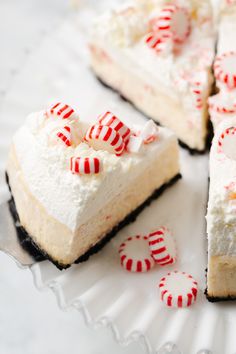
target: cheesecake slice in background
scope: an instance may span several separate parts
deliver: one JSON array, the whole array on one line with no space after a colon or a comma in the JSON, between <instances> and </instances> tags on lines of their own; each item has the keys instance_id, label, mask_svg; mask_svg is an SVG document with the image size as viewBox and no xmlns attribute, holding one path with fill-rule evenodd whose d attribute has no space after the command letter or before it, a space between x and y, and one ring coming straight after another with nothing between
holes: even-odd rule
<instances>
[{"instance_id":1,"label":"cheesecake slice in background","mask_svg":"<svg viewBox=\"0 0 236 354\"><path fill-rule=\"evenodd\" d=\"M104 83L119 93L147 116L164 126L170 128L177 136L179 140L191 150L201 152L205 149L208 132L208 119L207 98L211 92L213 80L211 69L215 51L215 43L216 39L210 2L206 0L200 1L180 1L146 0L148 1L138 1L108 13L99 18L96 22L90 39L91 67L97 77Z\"/></svg>"}]
</instances>

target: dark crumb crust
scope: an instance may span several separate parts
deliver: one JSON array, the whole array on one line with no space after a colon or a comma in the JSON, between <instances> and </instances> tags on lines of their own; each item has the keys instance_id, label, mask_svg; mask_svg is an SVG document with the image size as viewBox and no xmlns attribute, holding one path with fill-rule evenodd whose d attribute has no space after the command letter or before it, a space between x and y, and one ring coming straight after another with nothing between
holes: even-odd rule
<instances>
[{"instance_id":1,"label":"dark crumb crust","mask_svg":"<svg viewBox=\"0 0 236 354\"><path fill-rule=\"evenodd\" d=\"M182 147L187 150L188 150L191 155L200 155L204 154L210 150L211 144L213 136L213 127L211 122L209 118L207 127L208 133L206 138L205 149L202 150L194 149L191 148L182 141L180 140L178 140L181 147ZM124 96L118 91L104 82L99 76L95 75L97 79L104 87L108 88L113 91L119 94L120 98L125 101L129 103L138 111L143 114L148 118L146 119L153 119L149 117L139 109L128 99ZM157 121L154 122L159 126L161 126L161 124Z\"/></svg>"},{"instance_id":2,"label":"dark crumb crust","mask_svg":"<svg viewBox=\"0 0 236 354\"><path fill-rule=\"evenodd\" d=\"M206 288L204 292L205 295L208 301L214 303L214 302L229 301L236 300L236 296L231 296L229 295L225 297L219 297L209 296L208 293L208 289ZM207 277L207 275L208 269L205 269L206 279Z\"/></svg>"},{"instance_id":3,"label":"dark crumb crust","mask_svg":"<svg viewBox=\"0 0 236 354\"><path fill-rule=\"evenodd\" d=\"M147 200L138 207L127 216L118 224L101 240L96 244L90 248L87 252L78 258L74 263L80 263L86 261L91 255L95 254L103 248L121 229L130 223L135 221L137 217L145 207L149 206L153 200L159 197L167 188L171 186L181 178L181 174L178 174L168 182L160 187L159 189L155 190L151 196L147 198ZM13 196L9 202L9 208L14 220L17 233L21 244L24 249L31 254L36 261L42 261L47 259L51 261L57 268L61 270L70 267L70 265L64 265L58 262L53 259L35 243L25 229L20 225L19 216L17 212ZM6 174L6 181L8 186L11 193L11 190L7 173Z\"/></svg>"},{"instance_id":4,"label":"dark crumb crust","mask_svg":"<svg viewBox=\"0 0 236 354\"><path fill-rule=\"evenodd\" d=\"M214 302L229 301L236 300L236 296L230 296L230 295L226 297L213 297L208 295L207 290L206 288L205 292L204 292L208 301L214 303Z\"/></svg>"}]
</instances>

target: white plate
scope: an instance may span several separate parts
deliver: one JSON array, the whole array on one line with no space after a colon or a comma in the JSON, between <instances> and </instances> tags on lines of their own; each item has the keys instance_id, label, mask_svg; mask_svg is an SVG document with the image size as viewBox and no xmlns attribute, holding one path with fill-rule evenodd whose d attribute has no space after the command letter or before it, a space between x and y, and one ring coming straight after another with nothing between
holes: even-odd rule
<instances>
[{"instance_id":1,"label":"white plate","mask_svg":"<svg viewBox=\"0 0 236 354\"><path fill-rule=\"evenodd\" d=\"M215 354L233 354L236 350L234 335L236 316L236 309L234 303L209 304L204 296L205 284L206 252L205 215L208 185L208 156L191 156L185 151L181 151L181 166L183 179L167 191L138 217L137 221L124 229L98 254L90 258L86 263L75 265L61 273L48 260L31 267L37 288L51 288L55 292L59 305L64 309L74 307L83 312L86 322L94 327L105 326L111 327L118 342L124 344L139 339L149 353L196 353L202 350L210 350ZM1 156L5 155L11 134L21 124L28 113L47 106L50 101L63 100L78 108L82 116L88 120L93 119L104 110L112 110L125 119L142 121L146 119L128 104L122 101L117 95L101 86L90 72L86 44L86 35L89 22L94 12L94 8L85 8L79 17L72 16L48 36L42 44L31 56L16 78L13 87L9 89L1 108L1 116L6 118L1 125L4 133L1 138L0 148ZM146 232L151 229L165 224L172 230L177 240L179 262L173 267L155 268L147 274L128 274L120 267L117 249L121 241L129 235ZM171 268L189 272L199 281L200 291L197 303L189 309L174 310L165 307L159 300L157 285L161 277ZM5 161L5 157L0 166L3 172ZM158 350L165 345L165 351Z\"/></svg>"}]
</instances>

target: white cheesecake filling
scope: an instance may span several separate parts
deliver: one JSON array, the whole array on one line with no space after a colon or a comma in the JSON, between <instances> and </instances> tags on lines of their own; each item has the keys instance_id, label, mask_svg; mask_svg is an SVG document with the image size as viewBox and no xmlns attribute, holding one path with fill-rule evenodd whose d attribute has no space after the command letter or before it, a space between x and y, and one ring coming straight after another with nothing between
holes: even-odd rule
<instances>
[{"instance_id":1,"label":"white cheesecake filling","mask_svg":"<svg viewBox=\"0 0 236 354\"><path fill-rule=\"evenodd\" d=\"M58 125L66 125L65 120L46 118L43 112L30 115L25 124L15 135L13 141L18 161L23 172L25 180L29 189L32 194L42 205L50 215L73 231L85 223L124 189L149 166L166 147L171 140L177 140L167 129L159 128L158 133L158 137L156 141L143 146L138 153L124 153L120 158L103 150L95 151L84 143L67 147L59 143L55 143L52 137L54 130ZM100 157L102 162L103 167L102 172L97 175L84 175L72 174L69 168L69 162L71 156L90 157ZM87 124L75 120L78 132L78 141L83 136L87 128ZM135 130L143 130L140 126Z\"/></svg>"},{"instance_id":2,"label":"white cheesecake filling","mask_svg":"<svg viewBox=\"0 0 236 354\"><path fill-rule=\"evenodd\" d=\"M236 127L236 118L231 118L224 121L217 127L213 141L210 156L210 183L208 207L207 218L208 247L209 255L212 256L218 256L223 255L236 256L236 161L227 157L224 153L220 152L218 142L221 135L225 130L225 129L233 126Z\"/></svg>"},{"instance_id":3,"label":"white cheesecake filling","mask_svg":"<svg viewBox=\"0 0 236 354\"><path fill-rule=\"evenodd\" d=\"M184 44L179 46L179 50L175 55L171 49L164 53L156 53L155 50L149 48L145 42L145 36L150 30L150 21L154 18L158 16L163 5L167 1L137 1L135 5L129 6L125 9L114 11L103 16L96 22L94 31L91 36L91 44L102 48L114 62L118 62L130 72L155 86L160 86L163 92L176 100L181 102L189 114L192 124L201 128L202 109L196 109L195 83L199 81L202 93L201 97L204 104L209 94L212 81L210 70L214 56L215 36L210 3L207 1L195 2L197 1L177 1L178 5L188 7L191 18L191 32Z\"/></svg>"}]
</instances>

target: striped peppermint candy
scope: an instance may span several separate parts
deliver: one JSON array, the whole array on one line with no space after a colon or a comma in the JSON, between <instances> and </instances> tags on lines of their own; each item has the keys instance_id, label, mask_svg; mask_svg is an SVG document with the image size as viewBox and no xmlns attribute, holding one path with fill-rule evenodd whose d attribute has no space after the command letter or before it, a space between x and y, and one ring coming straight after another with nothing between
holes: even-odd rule
<instances>
[{"instance_id":1,"label":"striped peppermint candy","mask_svg":"<svg viewBox=\"0 0 236 354\"><path fill-rule=\"evenodd\" d=\"M95 157L71 157L70 162L70 170L75 174L79 174L83 175L88 174L98 174L101 170L101 162L99 158Z\"/></svg>"},{"instance_id":2,"label":"striped peppermint candy","mask_svg":"<svg viewBox=\"0 0 236 354\"><path fill-rule=\"evenodd\" d=\"M149 119L145 124L139 133L138 136L142 138L144 144L149 144L157 140L158 136L159 129L156 124L155 124L153 120Z\"/></svg>"},{"instance_id":3,"label":"striped peppermint candy","mask_svg":"<svg viewBox=\"0 0 236 354\"><path fill-rule=\"evenodd\" d=\"M232 51L230 51L217 56L214 63L214 72L216 79L223 83L230 89L232 89L236 87L236 52Z\"/></svg>"},{"instance_id":4,"label":"striped peppermint candy","mask_svg":"<svg viewBox=\"0 0 236 354\"><path fill-rule=\"evenodd\" d=\"M55 104L45 112L48 117L53 117L57 118L59 117L63 119L67 119L71 117L74 112L75 112L73 108L72 108L68 105L60 102Z\"/></svg>"},{"instance_id":5,"label":"striped peppermint candy","mask_svg":"<svg viewBox=\"0 0 236 354\"><path fill-rule=\"evenodd\" d=\"M68 126L65 126L61 128L60 128L56 131L56 135L59 140L63 142L66 146L71 146L72 142L71 135L71 130L70 126L66 125Z\"/></svg>"},{"instance_id":6,"label":"striped peppermint candy","mask_svg":"<svg viewBox=\"0 0 236 354\"><path fill-rule=\"evenodd\" d=\"M105 125L110 127L119 133L122 138L125 142L127 142L130 136L131 132L131 130L117 117L112 113L109 111L106 112L98 117L98 123L101 125Z\"/></svg>"},{"instance_id":7,"label":"striped peppermint candy","mask_svg":"<svg viewBox=\"0 0 236 354\"><path fill-rule=\"evenodd\" d=\"M182 43L186 40L190 33L191 29L190 17L188 12L186 8L180 7L176 5L170 5L163 7L157 20L153 27L153 31L156 31L162 33L171 33L173 36L173 41L177 43Z\"/></svg>"},{"instance_id":8,"label":"striped peppermint candy","mask_svg":"<svg viewBox=\"0 0 236 354\"><path fill-rule=\"evenodd\" d=\"M200 81L193 81L195 82L191 83L191 91L192 91L195 102L195 107L199 110L203 108L203 96L202 85Z\"/></svg>"},{"instance_id":9,"label":"striped peppermint candy","mask_svg":"<svg viewBox=\"0 0 236 354\"><path fill-rule=\"evenodd\" d=\"M109 126L98 124L94 124L96 125L91 126L88 130L85 137L85 141L92 147L96 150L104 150L117 155L121 155L124 149L125 145L125 144L122 138L118 132Z\"/></svg>"},{"instance_id":10,"label":"striped peppermint candy","mask_svg":"<svg viewBox=\"0 0 236 354\"><path fill-rule=\"evenodd\" d=\"M162 35L156 32L151 32L146 36L145 41L149 48L153 49L158 53L170 51L172 50L172 42L171 38L172 38L171 34L169 33L168 32Z\"/></svg>"},{"instance_id":11,"label":"striped peppermint candy","mask_svg":"<svg viewBox=\"0 0 236 354\"><path fill-rule=\"evenodd\" d=\"M226 156L231 159L236 160L236 127L229 127L223 131L218 140L219 152L222 152Z\"/></svg>"},{"instance_id":12,"label":"striped peppermint candy","mask_svg":"<svg viewBox=\"0 0 236 354\"><path fill-rule=\"evenodd\" d=\"M148 235L149 245L150 250L153 257L156 263L162 266L175 263L176 259L176 251L175 240L174 240L172 235L169 230L165 227L162 227L156 231L153 232Z\"/></svg>"},{"instance_id":13,"label":"striped peppermint candy","mask_svg":"<svg viewBox=\"0 0 236 354\"><path fill-rule=\"evenodd\" d=\"M155 263L153 258L151 255L148 244L148 237L144 236L138 236L130 237L120 245L119 250L121 264L127 271L134 272L147 272L153 267Z\"/></svg>"},{"instance_id":14,"label":"striped peppermint candy","mask_svg":"<svg viewBox=\"0 0 236 354\"><path fill-rule=\"evenodd\" d=\"M230 99L228 96L230 95L225 96L224 97L221 93L217 94L208 98L208 101L210 112L216 112L222 114L232 114L236 112L236 100Z\"/></svg>"},{"instance_id":15,"label":"striped peppermint candy","mask_svg":"<svg viewBox=\"0 0 236 354\"><path fill-rule=\"evenodd\" d=\"M184 272L176 271L168 272L166 276L162 278L159 284L160 294L161 299L167 306L172 307L178 308L187 307L191 306L196 300L198 291L198 285L195 279L190 275Z\"/></svg>"}]
</instances>

